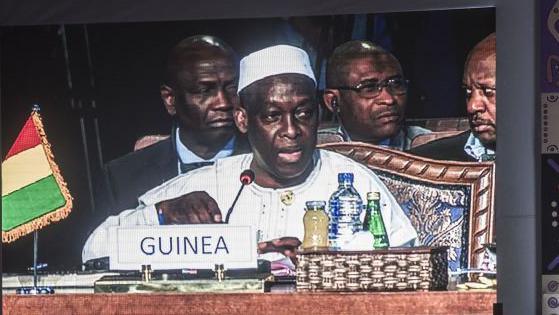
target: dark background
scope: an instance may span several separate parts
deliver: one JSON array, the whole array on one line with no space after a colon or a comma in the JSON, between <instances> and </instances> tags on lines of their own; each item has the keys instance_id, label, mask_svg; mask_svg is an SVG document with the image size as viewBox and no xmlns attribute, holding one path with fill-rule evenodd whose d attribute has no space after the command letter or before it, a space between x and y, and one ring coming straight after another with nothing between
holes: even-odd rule
<instances>
[{"instance_id":1,"label":"dark background","mask_svg":"<svg viewBox=\"0 0 559 315\"><path fill-rule=\"evenodd\" d=\"M131 151L136 138L146 134L169 134L171 120L163 108L159 96L161 73L168 51L181 39L196 34L211 34L222 38L233 46L240 56L272 44L293 43L292 35L297 32L305 40L299 43L320 59L328 55L334 47L358 34L363 37L377 41L388 48L401 62L406 75L411 81L408 103L408 118L456 117L465 115L465 107L460 86L464 61L467 53L477 42L495 30L495 9L468 9L449 11L393 13L370 15L321 16L302 18L235 19L208 21L181 21L31 26L5 26L0 29L2 156L6 153L29 114L32 104L40 103L45 128L56 158L74 198L74 209L66 220L40 230L39 262L47 262L51 270L79 270L82 248L89 230L95 227L99 219L96 214L92 189L96 184L96 177L103 163ZM11 244L3 244L2 271L21 271L32 264L32 236L28 235ZM356 28L357 20L365 23ZM325 113L323 121L331 118Z\"/></svg>"}]
</instances>

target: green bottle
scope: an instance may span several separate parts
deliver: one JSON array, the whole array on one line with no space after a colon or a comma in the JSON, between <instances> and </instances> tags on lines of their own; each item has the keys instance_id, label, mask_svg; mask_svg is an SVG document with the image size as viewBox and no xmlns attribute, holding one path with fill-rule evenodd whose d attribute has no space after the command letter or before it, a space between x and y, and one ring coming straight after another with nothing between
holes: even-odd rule
<instances>
[{"instance_id":1,"label":"green bottle","mask_svg":"<svg viewBox=\"0 0 559 315\"><path fill-rule=\"evenodd\" d=\"M374 239L374 243L373 245L374 249L381 249L389 247L389 241L388 237L382 216L381 212L380 203L380 192L368 192L367 195L367 214L370 213L370 216L368 224L368 228L369 232L373 235Z\"/></svg>"},{"instance_id":2,"label":"green bottle","mask_svg":"<svg viewBox=\"0 0 559 315\"><path fill-rule=\"evenodd\" d=\"M371 214L371 209L369 206L369 201L367 198L367 203L364 205L365 209L365 215L362 226L362 230L365 231L369 231L369 227Z\"/></svg>"}]
</instances>

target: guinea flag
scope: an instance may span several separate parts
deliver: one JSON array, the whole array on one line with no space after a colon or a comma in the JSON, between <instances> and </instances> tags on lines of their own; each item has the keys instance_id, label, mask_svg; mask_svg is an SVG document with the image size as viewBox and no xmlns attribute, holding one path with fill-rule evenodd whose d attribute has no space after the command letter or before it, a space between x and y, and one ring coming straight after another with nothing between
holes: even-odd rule
<instances>
[{"instance_id":1,"label":"guinea flag","mask_svg":"<svg viewBox=\"0 0 559 315\"><path fill-rule=\"evenodd\" d=\"M39 113L34 110L8 152L2 163L2 243L9 243L20 237L66 217L72 209L72 198L56 164L44 131Z\"/></svg>"}]
</instances>

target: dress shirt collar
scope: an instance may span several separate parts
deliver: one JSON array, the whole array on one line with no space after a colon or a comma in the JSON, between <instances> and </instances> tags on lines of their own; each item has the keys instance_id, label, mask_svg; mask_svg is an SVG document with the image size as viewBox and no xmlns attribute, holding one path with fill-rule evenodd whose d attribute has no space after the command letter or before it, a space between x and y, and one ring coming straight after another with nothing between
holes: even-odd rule
<instances>
[{"instance_id":1,"label":"dress shirt collar","mask_svg":"<svg viewBox=\"0 0 559 315\"><path fill-rule=\"evenodd\" d=\"M492 150L485 147L478 138L473 135L471 132L464 146L464 150L468 155L472 157L478 161L483 161L494 160L495 153L496 152Z\"/></svg>"},{"instance_id":2,"label":"dress shirt collar","mask_svg":"<svg viewBox=\"0 0 559 315\"><path fill-rule=\"evenodd\" d=\"M207 160L200 157L190 150L180 141L179 132L178 126L175 131L175 144L178 156L181 162L185 164L203 162L213 162L218 159L230 156L233 152L236 138L234 135L221 150L213 157Z\"/></svg>"}]
</instances>

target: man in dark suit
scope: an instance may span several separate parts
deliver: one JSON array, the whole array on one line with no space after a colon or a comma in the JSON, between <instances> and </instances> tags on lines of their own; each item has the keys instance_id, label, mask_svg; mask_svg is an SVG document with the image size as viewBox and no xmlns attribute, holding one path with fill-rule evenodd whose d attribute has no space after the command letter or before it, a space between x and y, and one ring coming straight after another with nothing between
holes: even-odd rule
<instances>
[{"instance_id":1,"label":"man in dark suit","mask_svg":"<svg viewBox=\"0 0 559 315\"><path fill-rule=\"evenodd\" d=\"M467 109L470 125L469 131L453 136L436 140L415 148L410 152L418 155L441 160L476 161L490 161L495 159L496 139L496 35L492 33L476 45L470 52L466 60L463 78L463 86L465 90Z\"/></svg>"},{"instance_id":2,"label":"man in dark suit","mask_svg":"<svg viewBox=\"0 0 559 315\"><path fill-rule=\"evenodd\" d=\"M212 164L216 159L250 151L246 139L239 136L233 120L233 108L239 102L236 93L238 77L238 61L232 49L220 39L210 36L194 36L183 40L176 45L171 52L167 64L164 81L160 89L161 97L168 113L174 117L174 122L170 137L141 149L118 158L107 163L99 200L101 204L98 211L104 219L107 215L116 214L122 210L136 207L138 203L137 198L147 191L178 175L199 167Z\"/></svg>"}]
</instances>

